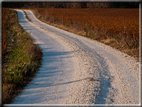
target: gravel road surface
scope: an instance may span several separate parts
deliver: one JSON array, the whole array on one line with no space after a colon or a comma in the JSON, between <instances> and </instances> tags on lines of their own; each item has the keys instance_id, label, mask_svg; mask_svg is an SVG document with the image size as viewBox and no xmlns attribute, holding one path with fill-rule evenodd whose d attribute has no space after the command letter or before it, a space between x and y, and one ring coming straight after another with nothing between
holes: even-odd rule
<instances>
[{"instance_id":1,"label":"gravel road surface","mask_svg":"<svg viewBox=\"0 0 142 107\"><path fill-rule=\"evenodd\" d=\"M42 48L43 54L43 58L42 65L35 77L23 90L13 101L11 104L140 104L139 86L140 82L139 71L139 63L134 58L111 47L90 39L71 33L49 25L42 22L37 19L31 11L25 10L27 14L31 21L31 22L26 19L23 11L17 10L18 15L19 19L19 23L23 28L27 32L35 39L35 44Z\"/></svg>"}]
</instances>

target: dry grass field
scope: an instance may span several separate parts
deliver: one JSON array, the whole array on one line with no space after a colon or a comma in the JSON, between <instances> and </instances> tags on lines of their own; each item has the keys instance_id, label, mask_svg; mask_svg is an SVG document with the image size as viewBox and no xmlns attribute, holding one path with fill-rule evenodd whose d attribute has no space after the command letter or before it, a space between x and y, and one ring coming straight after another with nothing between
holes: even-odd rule
<instances>
[{"instance_id":1,"label":"dry grass field","mask_svg":"<svg viewBox=\"0 0 142 107\"><path fill-rule=\"evenodd\" d=\"M100 30L107 29L110 34L125 33L130 37L136 36L134 37L138 38L139 28L139 10L137 9L101 9L63 9L49 8L45 9L41 8L38 8L38 11L42 14L46 16L47 15L52 16L54 21L61 21L64 23L68 23L72 24L75 23L79 23L84 26L87 25L91 28L93 29L97 27L99 31Z\"/></svg>"},{"instance_id":2,"label":"dry grass field","mask_svg":"<svg viewBox=\"0 0 142 107\"><path fill-rule=\"evenodd\" d=\"M107 8L83 9L75 9L55 8L33 8L29 10L32 10L38 19L44 22L60 28L77 34L88 37L92 39L97 40L113 47L132 56L138 60L139 56L139 9L119 8Z\"/></svg>"}]
</instances>

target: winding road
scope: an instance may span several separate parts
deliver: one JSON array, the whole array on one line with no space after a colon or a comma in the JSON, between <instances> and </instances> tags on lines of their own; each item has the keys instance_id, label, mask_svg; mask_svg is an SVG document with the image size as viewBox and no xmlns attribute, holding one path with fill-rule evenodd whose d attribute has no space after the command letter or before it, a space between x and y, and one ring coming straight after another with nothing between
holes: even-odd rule
<instances>
[{"instance_id":1,"label":"winding road","mask_svg":"<svg viewBox=\"0 0 142 107\"><path fill-rule=\"evenodd\" d=\"M38 20L30 10L24 10L31 21L28 21L25 17L25 13L21 10L17 10L18 15L19 19L19 23L23 28L27 32L32 36L35 41L33 42L42 48L43 56L42 65L38 72L34 78L13 101L11 104L140 104L140 95L139 91L140 89L139 84L140 80L139 73L139 63L131 57L126 54L119 51L111 47L93 40L71 33L49 25L42 22Z\"/></svg>"}]
</instances>

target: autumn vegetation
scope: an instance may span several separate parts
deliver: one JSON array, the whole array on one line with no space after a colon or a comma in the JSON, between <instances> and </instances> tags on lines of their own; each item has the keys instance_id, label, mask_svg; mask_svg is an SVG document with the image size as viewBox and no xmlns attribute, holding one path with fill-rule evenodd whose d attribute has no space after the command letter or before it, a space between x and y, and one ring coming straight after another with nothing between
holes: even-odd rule
<instances>
[{"instance_id":1,"label":"autumn vegetation","mask_svg":"<svg viewBox=\"0 0 142 107\"><path fill-rule=\"evenodd\" d=\"M54 9L50 8L46 9L38 8L38 12L39 12L46 17L47 21L49 17L46 16L50 16L54 22L59 21L63 23L68 23L72 24L74 23L78 23L83 26L87 25L90 29L94 29L97 27L98 31L99 30L107 29L109 33L113 35L115 34L122 33L126 33L129 37L133 37L134 35L137 39L138 38L139 28L138 30L139 24L139 13L138 9Z\"/></svg>"},{"instance_id":2,"label":"autumn vegetation","mask_svg":"<svg viewBox=\"0 0 142 107\"><path fill-rule=\"evenodd\" d=\"M2 2L2 7L3 5L2 12L2 84L2 104L9 104L12 100L33 77L35 73L41 65L42 53L40 48L33 44L33 40L21 27L18 23L18 20L16 11L7 8L24 8L32 10L38 19L46 23L77 34L93 39L111 46L134 57L137 61L139 57L139 11L137 2L124 3L118 2L120 3L104 3L88 2L72 3L74 2L69 3L39 2Z\"/></svg>"},{"instance_id":3,"label":"autumn vegetation","mask_svg":"<svg viewBox=\"0 0 142 107\"><path fill-rule=\"evenodd\" d=\"M139 54L139 9L123 9L125 8L120 9L112 8L102 9L98 8L92 9L72 9L54 8L34 8L33 11L37 17L39 19L43 21L53 25L83 36L89 37L89 38L97 40L111 46L124 52L134 57L138 60ZM76 29L76 31L70 30L72 29ZM63 25L66 27L61 27L61 25Z\"/></svg>"}]
</instances>

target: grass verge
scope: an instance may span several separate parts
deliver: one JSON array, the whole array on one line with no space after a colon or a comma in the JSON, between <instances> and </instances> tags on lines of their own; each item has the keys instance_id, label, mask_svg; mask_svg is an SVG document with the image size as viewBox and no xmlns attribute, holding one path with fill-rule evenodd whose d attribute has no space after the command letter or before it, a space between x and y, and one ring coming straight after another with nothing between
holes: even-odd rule
<instances>
[{"instance_id":1,"label":"grass verge","mask_svg":"<svg viewBox=\"0 0 142 107\"><path fill-rule=\"evenodd\" d=\"M96 27L97 28L92 29L86 24L87 25L83 26L78 22L69 23L65 23L61 20L58 20L58 21L51 15L46 12L46 14L42 14L36 9L31 9L32 11L38 19L46 23L51 25L65 30L73 33L87 37L98 41L110 46L123 52L128 54L129 55L133 57L138 61L139 61L139 39L137 38L133 35L133 37L131 37L127 35L127 30L126 32L124 27L124 33L120 33L113 35L109 34L107 28L105 29L100 30Z\"/></svg>"},{"instance_id":2,"label":"grass verge","mask_svg":"<svg viewBox=\"0 0 142 107\"><path fill-rule=\"evenodd\" d=\"M3 60L2 65L2 83L3 81L2 90L2 102L3 104L7 104L11 103L12 99L16 96L18 95L18 94L23 88L25 86L31 81L41 64L42 57L43 55L41 49L34 44L33 45L34 40L30 37L28 33L25 32L19 24L18 21L17 12L13 10L8 10L8 14L6 19L6 34L8 38L7 40L7 44L6 53L7 53L3 58L6 60Z\"/></svg>"}]
</instances>

